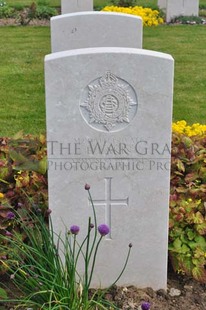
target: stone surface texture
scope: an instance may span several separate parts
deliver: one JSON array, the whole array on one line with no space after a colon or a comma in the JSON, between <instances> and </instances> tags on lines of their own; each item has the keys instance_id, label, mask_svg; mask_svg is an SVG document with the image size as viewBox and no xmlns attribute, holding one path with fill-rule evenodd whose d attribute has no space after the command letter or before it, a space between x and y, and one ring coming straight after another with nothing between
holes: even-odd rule
<instances>
[{"instance_id":1,"label":"stone surface texture","mask_svg":"<svg viewBox=\"0 0 206 310\"><path fill-rule=\"evenodd\" d=\"M119 47L142 48L142 18L126 14L103 12L83 12L79 13L61 15L51 18L51 38L52 52L56 52L74 49L96 47Z\"/></svg>"},{"instance_id":2,"label":"stone surface texture","mask_svg":"<svg viewBox=\"0 0 206 310\"><path fill-rule=\"evenodd\" d=\"M97 216L98 225L104 223L110 226L112 232L103 239L98 252L94 278L92 282L92 287L106 287L112 284L121 271L127 255L129 242L133 244L130 258L125 272L119 280L117 285L132 285L157 289L166 289L167 278L168 215L170 172L170 152L173 85L173 58L169 55L141 49L123 48L108 48L104 47L66 51L47 55L45 61L47 128L48 151L49 205L52 210L54 228L58 233L73 225L80 225L80 232L77 237L80 243L86 235L88 215L92 215L92 209L88 199L88 193L84 188L85 183L90 184Z\"/></svg>"},{"instance_id":3,"label":"stone surface texture","mask_svg":"<svg viewBox=\"0 0 206 310\"><path fill-rule=\"evenodd\" d=\"M61 13L64 14L76 12L89 11L93 11L93 0L61 0Z\"/></svg>"},{"instance_id":4,"label":"stone surface texture","mask_svg":"<svg viewBox=\"0 0 206 310\"><path fill-rule=\"evenodd\" d=\"M158 0L158 7L163 10L166 10L167 2L167 0Z\"/></svg>"},{"instance_id":5,"label":"stone surface texture","mask_svg":"<svg viewBox=\"0 0 206 310\"><path fill-rule=\"evenodd\" d=\"M159 8L163 10L166 14L166 22L170 22L174 17L183 16L198 16L199 12L199 0L158 0L158 4Z\"/></svg>"}]
</instances>

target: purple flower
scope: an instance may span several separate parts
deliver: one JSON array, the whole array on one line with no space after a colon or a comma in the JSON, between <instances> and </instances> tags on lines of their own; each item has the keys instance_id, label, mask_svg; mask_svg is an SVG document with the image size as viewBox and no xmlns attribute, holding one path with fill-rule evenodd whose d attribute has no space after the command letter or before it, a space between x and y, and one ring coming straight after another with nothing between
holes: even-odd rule
<instances>
[{"instance_id":1,"label":"purple flower","mask_svg":"<svg viewBox=\"0 0 206 310\"><path fill-rule=\"evenodd\" d=\"M105 224L102 224L98 226L98 230L101 235L101 236L105 236L106 235L110 232L110 228Z\"/></svg>"},{"instance_id":2,"label":"purple flower","mask_svg":"<svg viewBox=\"0 0 206 310\"><path fill-rule=\"evenodd\" d=\"M72 225L70 228L70 232L75 235L77 235L79 233L80 229L80 227L76 225Z\"/></svg>"},{"instance_id":3,"label":"purple flower","mask_svg":"<svg viewBox=\"0 0 206 310\"><path fill-rule=\"evenodd\" d=\"M144 310L149 310L151 305L149 302L143 302L141 305L141 309Z\"/></svg>"},{"instance_id":4,"label":"purple flower","mask_svg":"<svg viewBox=\"0 0 206 310\"><path fill-rule=\"evenodd\" d=\"M85 184L85 190L89 190L90 189L90 185L89 184Z\"/></svg>"},{"instance_id":5,"label":"purple flower","mask_svg":"<svg viewBox=\"0 0 206 310\"><path fill-rule=\"evenodd\" d=\"M15 218L15 214L12 212L8 212L7 215L7 219L14 219Z\"/></svg>"},{"instance_id":6,"label":"purple flower","mask_svg":"<svg viewBox=\"0 0 206 310\"><path fill-rule=\"evenodd\" d=\"M5 236L9 236L8 237L12 236L12 233L8 231L5 231Z\"/></svg>"}]
</instances>

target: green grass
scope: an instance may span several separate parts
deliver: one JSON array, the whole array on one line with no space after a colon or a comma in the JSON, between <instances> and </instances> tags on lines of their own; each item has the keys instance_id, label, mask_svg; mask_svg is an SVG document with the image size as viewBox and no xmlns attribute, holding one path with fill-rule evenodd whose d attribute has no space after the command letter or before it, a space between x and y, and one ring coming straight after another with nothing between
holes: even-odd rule
<instances>
[{"instance_id":1,"label":"green grass","mask_svg":"<svg viewBox=\"0 0 206 310\"><path fill-rule=\"evenodd\" d=\"M1 100L0 109L1 121L0 136L9 135L9 136L22 129L27 133L45 132L45 115L44 92L44 79L43 75L44 67L44 56L50 52L50 35L48 27L0 27L0 69Z\"/></svg>"},{"instance_id":2,"label":"green grass","mask_svg":"<svg viewBox=\"0 0 206 310\"><path fill-rule=\"evenodd\" d=\"M50 52L50 31L49 27L0 27L0 84L4 87L1 87L1 103L0 107L1 119L0 136L7 135L12 135L23 128L26 133L37 133L45 131L45 110L44 87L44 56ZM206 123L205 112L206 90L206 72L205 68L206 54L205 46L206 46L205 26L176 25L172 26L164 26L144 28L144 48L163 52L171 54L175 60L174 108L173 119L176 120L184 119L191 124L195 122ZM144 0L144 2L155 2L155 0ZM50 0L52 4L57 0ZM27 2L26 0L22 0L18 2L22 2Z\"/></svg>"},{"instance_id":3,"label":"green grass","mask_svg":"<svg viewBox=\"0 0 206 310\"><path fill-rule=\"evenodd\" d=\"M37 4L39 0L11 0L6 0L7 3L12 6L21 5L29 6L32 2L37 2ZM157 1L159 0L136 0L137 5L145 5L143 6L150 5L157 5ZM41 1L46 1L50 6L59 7L60 7L61 1L62 0L40 0ZM105 5L110 1L108 0L94 0L94 4L98 6ZM205 5L206 7L206 0L200 0L199 3L201 5Z\"/></svg>"},{"instance_id":4,"label":"green grass","mask_svg":"<svg viewBox=\"0 0 206 310\"><path fill-rule=\"evenodd\" d=\"M162 26L155 28L144 28L144 48L163 52L171 54L175 60L175 73L174 96L174 106L173 119L176 120L184 119L191 124L195 122L206 123L206 119L205 115L206 109L206 72L205 68L206 54L205 48L206 44L205 27L200 25L193 26L183 25L175 26Z\"/></svg>"}]
</instances>

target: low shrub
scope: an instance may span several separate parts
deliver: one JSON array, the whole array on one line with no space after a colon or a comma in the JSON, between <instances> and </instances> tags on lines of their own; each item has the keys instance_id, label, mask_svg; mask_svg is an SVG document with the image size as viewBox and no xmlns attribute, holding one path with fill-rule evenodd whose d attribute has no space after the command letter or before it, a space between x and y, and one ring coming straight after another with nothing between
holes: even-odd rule
<instances>
[{"instance_id":1,"label":"low shrub","mask_svg":"<svg viewBox=\"0 0 206 310\"><path fill-rule=\"evenodd\" d=\"M194 124L189 127L185 121L181 121L173 124L173 130L171 168L170 224L169 231L169 256L173 267L176 272L180 272L192 277L201 282L206 283L206 194L206 125Z\"/></svg>"},{"instance_id":2,"label":"low shrub","mask_svg":"<svg viewBox=\"0 0 206 310\"><path fill-rule=\"evenodd\" d=\"M32 19L49 19L53 16L57 15L58 13L56 9L51 7L47 5L47 1L42 1L37 2L39 3L37 4L33 1L29 7L24 7L21 5L16 5L15 8L8 6L6 2L0 2L0 18L16 18L22 26L23 25L28 25Z\"/></svg>"},{"instance_id":3,"label":"low shrub","mask_svg":"<svg viewBox=\"0 0 206 310\"><path fill-rule=\"evenodd\" d=\"M164 21L162 17L160 16L160 12L157 10L153 10L150 8L144 8L140 6L130 7L109 6L108 6L107 6L103 8L102 11L111 12L116 12L121 13L130 14L134 15L139 16L143 19L143 25L146 26L156 26L160 24L164 23Z\"/></svg>"},{"instance_id":4,"label":"low shrub","mask_svg":"<svg viewBox=\"0 0 206 310\"><path fill-rule=\"evenodd\" d=\"M1 236L5 234L5 232L10 233L14 231L21 233L20 227L17 227L10 215L13 211L21 213L25 210L28 211L36 209L41 210L41 213L46 216L48 203L47 182L46 153L46 143L45 138L42 134L38 137L29 136L23 136L22 134L18 134L13 139L3 138L0 139L0 245L2 241ZM0 273L5 273L5 266L0 264ZM4 252L0 246L0 256L0 257L9 254Z\"/></svg>"},{"instance_id":5,"label":"low shrub","mask_svg":"<svg viewBox=\"0 0 206 310\"><path fill-rule=\"evenodd\" d=\"M57 10L54 8L44 5L38 5L36 8L36 9L35 13L34 18L41 19L49 19L54 16L57 15Z\"/></svg>"},{"instance_id":6,"label":"low shrub","mask_svg":"<svg viewBox=\"0 0 206 310\"><path fill-rule=\"evenodd\" d=\"M171 21L171 23L189 24L202 24L203 22L202 18L198 16L180 16L173 18Z\"/></svg>"},{"instance_id":7,"label":"low shrub","mask_svg":"<svg viewBox=\"0 0 206 310\"><path fill-rule=\"evenodd\" d=\"M6 2L2 1L0 1L0 18L14 18L16 14L14 8L11 8Z\"/></svg>"},{"instance_id":8,"label":"low shrub","mask_svg":"<svg viewBox=\"0 0 206 310\"><path fill-rule=\"evenodd\" d=\"M116 5L114 6L124 7L128 7L135 6L136 2L136 0L110 0L111 4Z\"/></svg>"}]
</instances>

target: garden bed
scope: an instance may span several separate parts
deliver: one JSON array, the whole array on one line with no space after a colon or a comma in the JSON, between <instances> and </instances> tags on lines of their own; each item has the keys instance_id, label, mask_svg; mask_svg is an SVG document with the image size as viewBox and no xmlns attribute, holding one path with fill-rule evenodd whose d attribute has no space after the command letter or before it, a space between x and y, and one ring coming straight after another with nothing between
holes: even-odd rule
<instances>
[{"instance_id":1,"label":"garden bed","mask_svg":"<svg viewBox=\"0 0 206 310\"><path fill-rule=\"evenodd\" d=\"M11 18L5 18L7 19L3 18L5 19L0 19L0 26L19 26L21 25L19 21L17 19ZM34 20L31 20L27 26L48 26L50 25L50 21L47 19L40 19L42 20L36 19L32 19Z\"/></svg>"},{"instance_id":2,"label":"garden bed","mask_svg":"<svg viewBox=\"0 0 206 310\"><path fill-rule=\"evenodd\" d=\"M170 272L168 279L168 288L167 292L163 290L155 291L150 288L142 289L138 289L132 286L130 287L116 287L111 290L106 296L109 300L114 302L118 307L119 309L126 310L138 309L143 301L150 302L151 304L151 310L206 310L206 285L198 282L193 279L187 277L183 277L173 273L174 272ZM7 287L7 291L11 297L18 296L20 295L18 290L14 286L12 282L6 275L0 277L0 281L3 285ZM0 310L14 309L13 308L14 305L10 304L6 304L0 305Z\"/></svg>"}]
</instances>

